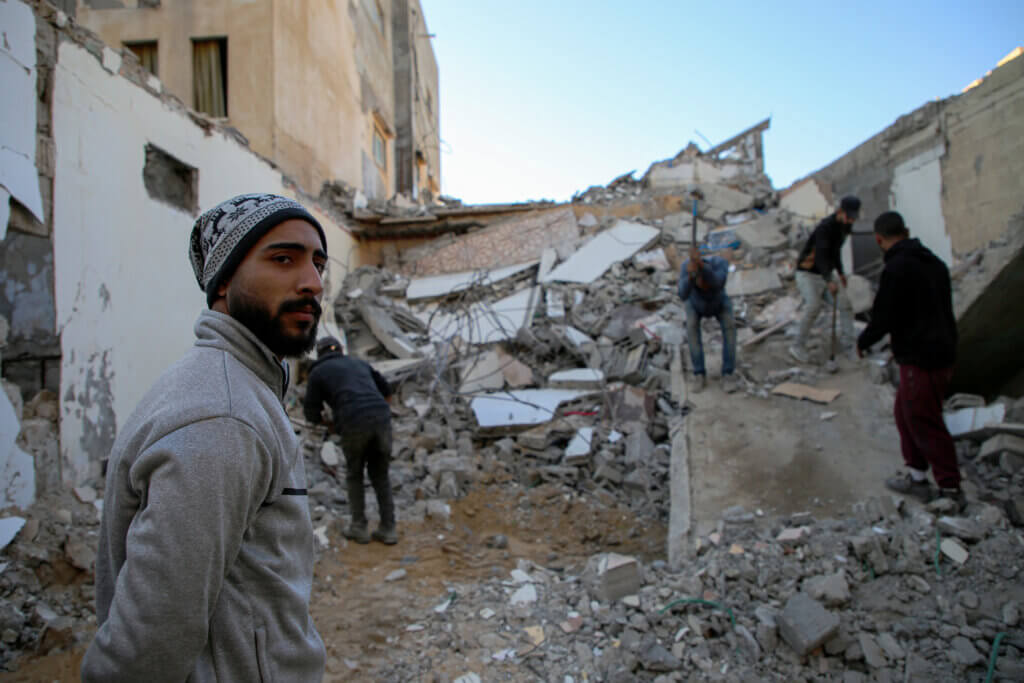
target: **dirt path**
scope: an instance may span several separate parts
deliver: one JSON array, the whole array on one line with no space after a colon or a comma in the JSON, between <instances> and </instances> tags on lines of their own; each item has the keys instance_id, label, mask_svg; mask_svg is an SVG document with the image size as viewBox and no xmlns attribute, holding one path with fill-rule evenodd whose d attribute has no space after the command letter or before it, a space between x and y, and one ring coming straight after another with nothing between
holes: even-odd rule
<instances>
[{"instance_id":1,"label":"dirt path","mask_svg":"<svg viewBox=\"0 0 1024 683\"><path fill-rule=\"evenodd\" d=\"M326 681L374 681L373 670L397 656L416 657L407 627L421 620L459 584L473 583L496 575L506 576L520 557L551 567L579 568L592 553L608 550L636 555L647 560L664 556L665 527L638 518L599 496L586 499L546 484L526 491L509 483L480 486L466 497L453 503L449 521L429 520L401 525L401 541L395 546L353 544L342 538L338 529L329 530L330 547L318 558L311 611L329 652ZM0 674L0 682L36 683L40 681L78 682L82 650L25 661L15 674ZM463 661L453 652L451 665L439 661L438 672L457 670ZM406 569L405 578L387 582L385 578L396 569ZM496 534L507 538L507 547L493 547Z\"/></svg>"}]
</instances>

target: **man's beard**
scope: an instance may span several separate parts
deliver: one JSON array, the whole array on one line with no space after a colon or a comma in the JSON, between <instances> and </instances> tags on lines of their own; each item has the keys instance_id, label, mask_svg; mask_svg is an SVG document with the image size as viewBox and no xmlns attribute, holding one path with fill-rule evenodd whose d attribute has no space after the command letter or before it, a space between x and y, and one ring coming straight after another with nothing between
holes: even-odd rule
<instances>
[{"instance_id":1,"label":"man's beard","mask_svg":"<svg viewBox=\"0 0 1024 683\"><path fill-rule=\"evenodd\" d=\"M283 302L272 316L270 311L257 300L242 292L233 294L228 292L227 303L229 314L244 325L279 358L300 356L311 350L315 343L318 323L322 311L318 302L313 298L297 299ZM306 332L297 335L286 333L282 316L287 313L300 310L307 307L313 308L314 319Z\"/></svg>"}]
</instances>

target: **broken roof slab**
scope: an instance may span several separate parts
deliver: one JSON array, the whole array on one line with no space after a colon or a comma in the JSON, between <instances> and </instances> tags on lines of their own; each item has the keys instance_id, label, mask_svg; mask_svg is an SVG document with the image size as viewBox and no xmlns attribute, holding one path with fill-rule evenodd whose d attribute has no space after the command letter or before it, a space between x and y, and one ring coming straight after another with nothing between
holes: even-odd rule
<instances>
[{"instance_id":1,"label":"broken roof slab","mask_svg":"<svg viewBox=\"0 0 1024 683\"><path fill-rule=\"evenodd\" d=\"M480 428L492 428L537 425L549 421L556 416L557 408L561 403L575 399L588 393L584 391L567 389L524 389L526 390L495 392L474 398L470 404Z\"/></svg>"},{"instance_id":2,"label":"broken roof slab","mask_svg":"<svg viewBox=\"0 0 1024 683\"><path fill-rule=\"evenodd\" d=\"M519 330L531 320L539 297L540 287L532 287L520 291L510 296L488 305L478 302L470 306L468 310L458 314L443 312L435 312L431 318L429 313L421 313L419 318L430 325L430 336L439 341L444 341L456 336L471 344L483 344L510 340L514 338Z\"/></svg>"},{"instance_id":3,"label":"broken roof slab","mask_svg":"<svg viewBox=\"0 0 1024 683\"><path fill-rule=\"evenodd\" d=\"M590 283L599 278L614 264L629 258L645 248L659 236L659 230L645 225L619 220L611 229L601 232L579 249L544 278L542 282L559 281L565 282Z\"/></svg>"},{"instance_id":4,"label":"broken roof slab","mask_svg":"<svg viewBox=\"0 0 1024 683\"><path fill-rule=\"evenodd\" d=\"M413 300L439 297L467 289L473 286L491 285L518 274L537 265L537 260L523 263L491 270L481 270L467 271L414 279L410 281L405 296L407 300Z\"/></svg>"},{"instance_id":5,"label":"broken roof slab","mask_svg":"<svg viewBox=\"0 0 1024 683\"><path fill-rule=\"evenodd\" d=\"M555 372L549 378L548 383L551 388L563 388L586 389L588 388L599 389L604 385L605 381L604 373L600 370L587 368L578 368Z\"/></svg>"},{"instance_id":6,"label":"broken roof slab","mask_svg":"<svg viewBox=\"0 0 1024 683\"><path fill-rule=\"evenodd\" d=\"M775 214L768 214L751 220L733 225L733 229L738 237L749 246L755 248L774 249L784 246L787 242L786 236L779 230Z\"/></svg>"},{"instance_id":7,"label":"broken roof slab","mask_svg":"<svg viewBox=\"0 0 1024 683\"><path fill-rule=\"evenodd\" d=\"M738 270L729 274L726 286L726 292L730 297L752 295L777 289L783 286L778 274L774 269L766 268L757 268L745 270Z\"/></svg>"}]
</instances>

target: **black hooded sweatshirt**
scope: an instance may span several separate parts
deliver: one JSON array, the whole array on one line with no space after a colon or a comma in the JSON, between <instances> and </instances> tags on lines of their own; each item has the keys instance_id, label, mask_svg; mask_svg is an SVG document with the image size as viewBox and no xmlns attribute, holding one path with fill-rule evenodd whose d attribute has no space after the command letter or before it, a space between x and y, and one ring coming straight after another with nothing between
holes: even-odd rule
<instances>
[{"instance_id":1,"label":"black hooded sweatshirt","mask_svg":"<svg viewBox=\"0 0 1024 683\"><path fill-rule=\"evenodd\" d=\"M806 242L797 259L798 269L819 274L828 282L834 270L844 276L844 271L841 258L841 248L845 240L852 230L852 226L839 221L837 215L833 213L822 220L815 228Z\"/></svg>"},{"instance_id":2,"label":"black hooded sweatshirt","mask_svg":"<svg viewBox=\"0 0 1024 683\"><path fill-rule=\"evenodd\" d=\"M890 333L892 350L897 362L927 369L951 368L955 361L957 338L956 322L953 312L949 271L944 263L916 239L907 238L894 244L884 255L885 265L871 313L871 322L858 339L858 349L866 349L881 339L886 333Z\"/></svg>"},{"instance_id":3,"label":"black hooded sweatshirt","mask_svg":"<svg viewBox=\"0 0 1024 683\"><path fill-rule=\"evenodd\" d=\"M321 356L312 366L307 383L307 391L304 403L304 413L307 420L314 423L320 423L323 403L327 402L332 411L335 427L339 430L356 425L361 421L390 418L390 407L386 399L394 391L386 379L364 361L346 356L338 351Z\"/></svg>"}]
</instances>

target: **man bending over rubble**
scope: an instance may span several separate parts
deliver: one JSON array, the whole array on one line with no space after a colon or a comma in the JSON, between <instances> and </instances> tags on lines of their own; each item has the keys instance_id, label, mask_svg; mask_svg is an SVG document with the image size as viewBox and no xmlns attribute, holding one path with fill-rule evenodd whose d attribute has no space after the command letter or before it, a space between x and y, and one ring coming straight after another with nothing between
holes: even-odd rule
<instances>
[{"instance_id":1,"label":"man bending over rubble","mask_svg":"<svg viewBox=\"0 0 1024 683\"><path fill-rule=\"evenodd\" d=\"M390 406L392 388L385 378L364 361L346 356L339 341L333 337L324 337L317 342L318 359L310 371L304 405L304 415L312 423L321 423L325 401L331 410L332 422L329 427L339 433L346 462L346 483L351 520L342 535L363 545L370 541L365 513L364 468L368 474L375 492L380 516L379 526L372 534L373 539L389 545L397 543L394 506L389 476L392 441Z\"/></svg>"},{"instance_id":2,"label":"man bending over rubble","mask_svg":"<svg viewBox=\"0 0 1024 683\"><path fill-rule=\"evenodd\" d=\"M857 352L860 356L888 332L894 357L900 366L900 381L893 409L907 474L886 480L886 486L892 490L917 497L928 503L934 496L926 477L929 466L939 487L938 497L950 498L961 511L966 506L954 444L943 419L942 405L952 374L958 334L953 312L949 271L944 263L916 239L911 239L900 213L890 211L879 216L874 225L875 239L884 253L885 265L871 313L871 322L857 340Z\"/></svg>"},{"instance_id":3,"label":"man bending over rubble","mask_svg":"<svg viewBox=\"0 0 1024 683\"><path fill-rule=\"evenodd\" d=\"M685 302L688 342L695 380L693 390L696 394L706 387L706 374L700 320L706 317L716 318L721 326L723 336L722 387L728 393L734 392L738 386L734 375L736 355L736 331L731 300L725 292L725 288L729 265L724 258L717 256L702 258L698 248L691 247L690 257L682 267L678 285L678 295Z\"/></svg>"},{"instance_id":4,"label":"man bending over rubble","mask_svg":"<svg viewBox=\"0 0 1024 683\"><path fill-rule=\"evenodd\" d=\"M821 310L826 289L830 298L835 296L839 314L840 340L841 347L851 353L855 334L854 330L852 306L846 293L847 281L840 254L842 244L849 235L858 216L861 204L857 197L847 196L842 199L839 208L816 226L798 257L795 279L804 304L804 313L800 323L797 337L789 349L790 356L802 363L808 363L810 359L806 346L811 327Z\"/></svg>"},{"instance_id":5,"label":"man bending over rubble","mask_svg":"<svg viewBox=\"0 0 1024 683\"><path fill-rule=\"evenodd\" d=\"M327 259L325 234L316 220L296 201L270 194L248 194L230 199L200 216L191 231L190 258L200 289L206 292L208 307L195 322L195 345L157 380L121 429L109 458L95 579L98 629L81 665L83 682L321 681L326 651L308 612L313 570L313 542L302 450L281 402L288 385L288 366L281 359L302 354L312 347L321 310L322 274Z\"/></svg>"}]
</instances>

